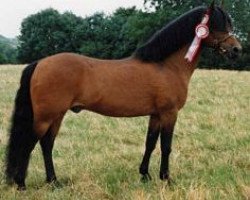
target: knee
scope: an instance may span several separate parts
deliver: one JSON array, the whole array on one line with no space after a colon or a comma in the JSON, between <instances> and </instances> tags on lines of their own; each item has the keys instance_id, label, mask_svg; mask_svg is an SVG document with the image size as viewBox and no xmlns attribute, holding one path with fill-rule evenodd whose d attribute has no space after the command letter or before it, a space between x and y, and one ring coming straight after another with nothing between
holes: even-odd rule
<instances>
[{"instance_id":1,"label":"knee","mask_svg":"<svg viewBox=\"0 0 250 200\"><path fill-rule=\"evenodd\" d=\"M151 152L155 149L156 145L154 144L149 144L151 145L147 145L146 148L147 151Z\"/></svg>"},{"instance_id":2,"label":"knee","mask_svg":"<svg viewBox=\"0 0 250 200\"><path fill-rule=\"evenodd\" d=\"M169 155L171 152L172 151L170 147L167 148L165 147L166 148L162 147L161 150L162 154L165 155Z\"/></svg>"},{"instance_id":3,"label":"knee","mask_svg":"<svg viewBox=\"0 0 250 200\"><path fill-rule=\"evenodd\" d=\"M146 150L147 150L151 152L155 149L156 145L156 142L154 141L147 141L146 146Z\"/></svg>"}]
</instances>

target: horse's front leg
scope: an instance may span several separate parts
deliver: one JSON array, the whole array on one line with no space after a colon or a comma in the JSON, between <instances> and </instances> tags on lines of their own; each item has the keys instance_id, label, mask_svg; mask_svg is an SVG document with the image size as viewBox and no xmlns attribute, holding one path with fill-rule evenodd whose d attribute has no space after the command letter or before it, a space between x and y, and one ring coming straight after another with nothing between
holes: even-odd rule
<instances>
[{"instance_id":1,"label":"horse's front leg","mask_svg":"<svg viewBox=\"0 0 250 200\"><path fill-rule=\"evenodd\" d=\"M157 116L151 116L149 122L149 124L147 134L145 149L145 151L142 162L139 169L140 173L142 176L142 181L146 181L151 179L151 177L148 171L150 157L152 153L155 148L157 140L159 136L160 128L160 118Z\"/></svg>"},{"instance_id":2,"label":"horse's front leg","mask_svg":"<svg viewBox=\"0 0 250 200\"><path fill-rule=\"evenodd\" d=\"M160 137L161 141L161 158L160 175L160 179L163 180L167 180L169 184L170 183L169 170L169 156L171 152L171 148L172 138L177 117L177 112L176 110L172 110L174 111L167 112L161 115L161 133Z\"/></svg>"}]
</instances>

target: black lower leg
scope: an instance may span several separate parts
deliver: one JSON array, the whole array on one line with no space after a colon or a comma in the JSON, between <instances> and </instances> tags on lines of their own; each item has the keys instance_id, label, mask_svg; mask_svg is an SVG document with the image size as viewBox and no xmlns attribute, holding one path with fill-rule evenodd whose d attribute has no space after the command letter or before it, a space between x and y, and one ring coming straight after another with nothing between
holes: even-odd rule
<instances>
[{"instance_id":1,"label":"black lower leg","mask_svg":"<svg viewBox=\"0 0 250 200\"><path fill-rule=\"evenodd\" d=\"M155 148L157 141L159 136L160 126L157 119L153 117L150 118L149 126L147 134L145 149L145 151L142 162L139 169L140 174L142 174L142 180L146 180L151 179L151 175L150 177L148 170L149 166L149 161L152 153Z\"/></svg>"},{"instance_id":2,"label":"black lower leg","mask_svg":"<svg viewBox=\"0 0 250 200\"><path fill-rule=\"evenodd\" d=\"M166 130L163 129L161 133L161 150L162 154L161 159L160 176L160 179L163 180L169 180L169 156L171 152L171 146L173 133L171 130L170 132Z\"/></svg>"},{"instance_id":3,"label":"black lower leg","mask_svg":"<svg viewBox=\"0 0 250 200\"><path fill-rule=\"evenodd\" d=\"M17 169L17 173L14 178L15 183L18 185L18 190L24 190L26 189L25 182L26 173L29 161L29 158L25 157L23 157L24 161L23 159L22 163L20 163L20 165Z\"/></svg>"},{"instance_id":4,"label":"black lower leg","mask_svg":"<svg viewBox=\"0 0 250 200\"><path fill-rule=\"evenodd\" d=\"M49 183L56 181L56 177L55 173L54 168L52 157L52 151L54 143L54 138L50 130L49 130L44 137L40 140L40 144L41 146L44 159L45 166L46 172L46 181Z\"/></svg>"},{"instance_id":5,"label":"black lower leg","mask_svg":"<svg viewBox=\"0 0 250 200\"><path fill-rule=\"evenodd\" d=\"M35 135L34 137L30 137L26 144L27 144L19 153L19 157L17 162L17 166L16 173L14 177L14 180L15 182L18 186L18 190L25 190L25 180L28 166L30 158L30 155L36 144L38 140Z\"/></svg>"}]
</instances>

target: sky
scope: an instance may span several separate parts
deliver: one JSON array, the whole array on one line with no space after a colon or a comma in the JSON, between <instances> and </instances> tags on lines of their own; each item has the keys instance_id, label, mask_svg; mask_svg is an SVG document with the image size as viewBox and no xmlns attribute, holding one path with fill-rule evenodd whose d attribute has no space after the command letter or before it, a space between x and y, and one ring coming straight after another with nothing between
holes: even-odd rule
<instances>
[{"instance_id":1,"label":"sky","mask_svg":"<svg viewBox=\"0 0 250 200\"><path fill-rule=\"evenodd\" d=\"M122 7L130 7L135 6L138 8L143 8L143 4L144 0L0 0L0 35L10 38L14 38L20 34L20 29L22 20L31 14L34 14L41 10L48 8L53 8L57 10L62 13L66 11L70 11L78 16L84 17L95 13L96 12L102 11L109 14L116 10L117 8Z\"/></svg>"}]
</instances>

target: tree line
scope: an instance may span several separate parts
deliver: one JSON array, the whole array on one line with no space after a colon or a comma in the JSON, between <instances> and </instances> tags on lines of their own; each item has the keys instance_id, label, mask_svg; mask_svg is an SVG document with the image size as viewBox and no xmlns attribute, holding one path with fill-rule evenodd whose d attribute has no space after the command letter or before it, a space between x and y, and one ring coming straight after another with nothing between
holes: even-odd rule
<instances>
[{"instance_id":1,"label":"tree line","mask_svg":"<svg viewBox=\"0 0 250 200\"><path fill-rule=\"evenodd\" d=\"M14 39L10 39L3 37L5 36L0 35L0 64L11 63L15 63L17 62L16 57L17 59L17 51L16 47L17 45L17 41Z\"/></svg>"},{"instance_id":2,"label":"tree line","mask_svg":"<svg viewBox=\"0 0 250 200\"><path fill-rule=\"evenodd\" d=\"M198 5L209 4L211 0L203 1L163 0L144 0L145 6L145 10L139 10L134 7L130 8L119 8L111 15L106 15L103 13L96 13L85 18L79 17L70 12L60 13L57 10L50 8L30 16L23 20L21 27L21 34L18 38L17 58L18 62L24 63L28 63L59 52L74 52L99 58L110 59L117 59L126 57L131 55L135 49L147 40L155 32L172 20L185 12ZM202 55L200 67L225 68L250 70L250 4L249 0L228 0L224 6L231 16L235 27L235 32L242 42L244 51L242 57L237 62L231 63L227 60L217 55L212 50L206 50Z\"/></svg>"}]
</instances>

